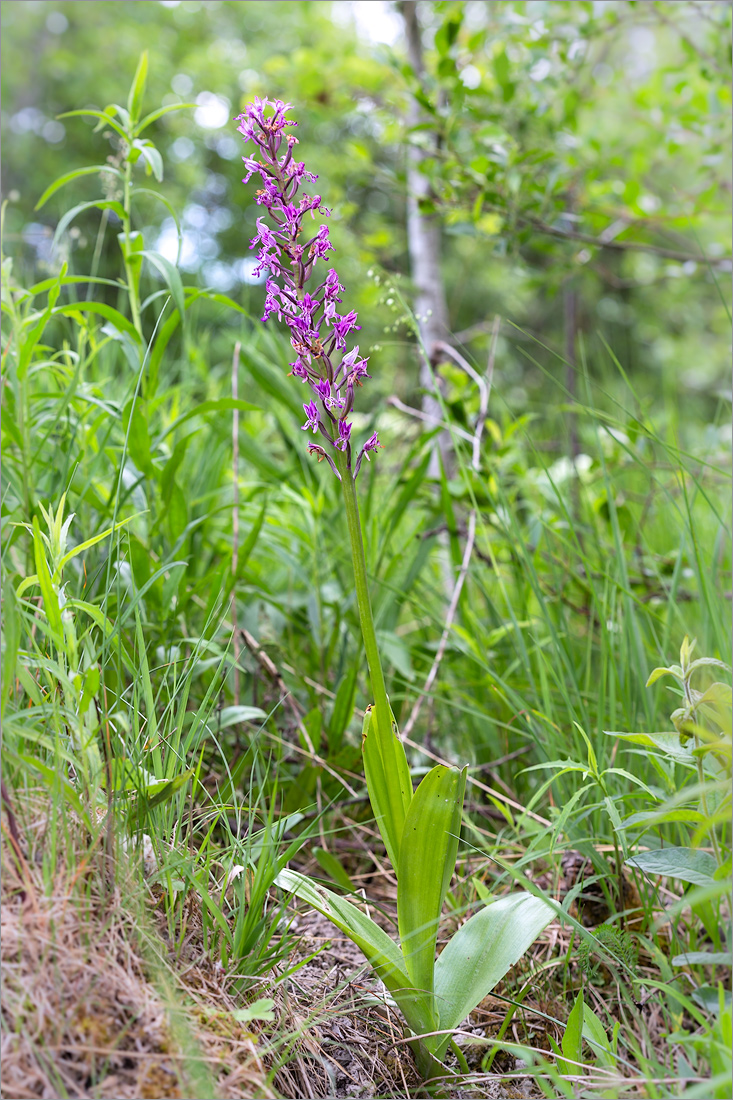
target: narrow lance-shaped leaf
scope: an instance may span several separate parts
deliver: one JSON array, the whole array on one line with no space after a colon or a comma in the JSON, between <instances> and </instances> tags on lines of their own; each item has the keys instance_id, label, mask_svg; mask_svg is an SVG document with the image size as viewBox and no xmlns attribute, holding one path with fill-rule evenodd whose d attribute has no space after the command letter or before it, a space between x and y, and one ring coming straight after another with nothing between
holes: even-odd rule
<instances>
[{"instance_id":1,"label":"narrow lance-shaped leaf","mask_svg":"<svg viewBox=\"0 0 733 1100\"><path fill-rule=\"evenodd\" d=\"M123 178L122 173L111 165L95 165L91 166L86 166L69 172L59 177L48 186L38 201L34 209L39 210L55 192L68 183L82 176L107 172L119 178Z\"/></svg>"},{"instance_id":2,"label":"narrow lance-shaped leaf","mask_svg":"<svg viewBox=\"0 0 733 1100\"><path fill-rule=\"evenodd\" d=\"M404 748L396 733L396 724L393 719L392 735L385 738L380 736L374 709L370 705L365 712L362 735L362 748L365 774L372 808L390 860L398 874L400 845L405 819L412 797L412 783Z\"/></svg>"},{"instance_id":3,"label":"narrow lance-shaped leaf","mask_svg":"<svg viewBox=\"0 0 733 1100\"><path fill-rule=\"evenodd\" d=\"M435 956L438 925L445 897L456 862L467 769L461 771L438 765L426 775L415 792L405 819L401 843L398 876L398 919L402 948L408 973L415 987L433 992Z\"/></svg>"},{"instance_id":4,"label":"narrow lance-shaped leaf","mask_svg":"<svg viewBox=\"0 0 733 1100\"><path fill-rule=\"evenodd\" d=\"M63 629L58 595L52 584L50 572L47 563L37 517L33 516L33 531L34 553L38 580L41 590L44 608L50 627L56 638L58 645L63 646Z\"/></svg>"},{"instance_id":5,"label":"narrow lance-shaped leaf","mask_svg":"<svg viewBox=\"0 0 733 1100\"><path fill-rule=\"evenodd\" d=\"M148 51L146 50L141 54L133 81L129 93L127 107L130 119L133 125L139 117L140 111L140 106L146 83L148 68Z\"/></svg>"},{"instance_id":6,"label":"narrow lance-shaped leaf","mask_svg":"<svg viewBox=\"0 0 733 1100\"><path fill-rule=\"evenodd\" d=\"M104 126L108 126L116 131L121 138L126 139L127 135L124 129L114 118L110 113L93 109L77 109L70 111L64 112L56 117L60 119L79 116L89 116L97 118L100 124L95 128L94 133Z\"/></svg>"},{"instance_id":7,"label":"narrow lance-shaped leaf","mask_svg":"<svg viewBox=\"0 0 733 1100\"><path fill-rule=\"evenodd\" d=\"M358 946L397 1002L411 1029L417 1034L432 1030L431 998L411 988L400 949L383 929L351 903L296 872L284 868L277 877L276 884L285 890L291 891L329 919Z\"/></svg>"},{"instance_id":8,"label":"narrow lance-shaped leaf","mask_svg":"<svg viewBox=\"0 0 733 1100\"><path fill-rule=\"evenodd\" d=\"M117 310L105 303L92 301L72 302L53 309L53 314L70 315L88 312L99 314L110 321L118 331L126 333L137 345L141 345L141 339L133 325Z\"/></svg>"},{"instance_id":9,"label":"narrow lance-shaped leaf","mask_svg":"<svg viewBox=\"0 0 733 1100\"><path fill-rule=\"evenodd\" d=\"M59 239L73 219L79 214L89 209L96 208L102 210L112 210L122 221L125 216L124 209L120 203L114 200L100 199L78 204L64 214L58 223L53 237L52 247L55 247Z\"/></svg>"}]
</instances>

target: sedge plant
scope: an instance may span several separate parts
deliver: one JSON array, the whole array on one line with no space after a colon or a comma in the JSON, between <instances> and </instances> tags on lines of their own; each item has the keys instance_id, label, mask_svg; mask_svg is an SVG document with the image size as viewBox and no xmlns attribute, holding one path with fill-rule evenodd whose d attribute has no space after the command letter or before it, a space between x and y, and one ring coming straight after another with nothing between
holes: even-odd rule
<instances>
[{"instance_id":1,"label":"sedge plant","mask_svg":"<svg viewBox=\"0 0 733 1100\"><path fill-rule=\"evenodd\" d=\"M320 195L310 195L301 189L318 178L295 158L294 122L286 117L292 105L257 97L237 119L242 137L255 145L257 155L244 157L246 184L255 173L262 179L255 198L270 218L259 217L251 247L258 249L257 275L267 271L264 322L274 313L288 327L294 355L290 373L308 389L303 430L314 435L307 450L328 465L340 483L352 554L356 598L373 699L363 722L362 751L368 794L380 833L397 878L398 943L352 903L297 872L285 868L276 881L327 917L360 948L405 1016L418 1069L425 1079L438 1075L455 1029L525 952L555 914L549 903L528 893L516 893L483 906L456 933L436 960L438 922L456 863L467 770L438 765L425 775L414 793L408 761L388 699L370 601L356 484L362 463L381 446L376 432L357 450L352 439L351 415L356 391L369 376L357 344L347 351L348 336L359 328L355 311L338 313L344 290L333 267L322 278L316 267L332 250L327 223L309 228L316 215L328 216Z\"/></svg>"}]
</instances>

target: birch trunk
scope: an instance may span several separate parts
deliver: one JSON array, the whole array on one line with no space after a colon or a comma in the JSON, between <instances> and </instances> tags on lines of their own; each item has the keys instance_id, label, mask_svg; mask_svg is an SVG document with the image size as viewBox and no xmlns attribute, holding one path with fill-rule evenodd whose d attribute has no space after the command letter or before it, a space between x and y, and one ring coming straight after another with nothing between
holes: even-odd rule
<instances>
[{"instance_id":1,"label":"birch trunk","mask_svg":"<svg viewBox=\"0 0 733 1100\"><path fill-rule=\"evenodd\" d=\"M407 231L412 281L415 288L414 306L422 346L420 350L420 384L425 392L422 403L423 412L430 418L428 422L432 428L442 419L440 404L434 394L434 369L440 357L436 345L449 339L448 314L440 264L441 252L441 226L437 216L423 213L420 208L420 201L430 198L430 184L419 167L429 152L410 143L408 147L407 200ZM419 83L424 78L424 66L421 33L416 0L404 0L401 6L405 27L409 62ZM413 127L429 118L416 100L412 100L408 114L408 126ZM438 438L438 445L445 462L450 440L447 433L441 432ZM438 460L435 451L429 472L435 477L438 472Z\"/></svg>"}]
</instances>

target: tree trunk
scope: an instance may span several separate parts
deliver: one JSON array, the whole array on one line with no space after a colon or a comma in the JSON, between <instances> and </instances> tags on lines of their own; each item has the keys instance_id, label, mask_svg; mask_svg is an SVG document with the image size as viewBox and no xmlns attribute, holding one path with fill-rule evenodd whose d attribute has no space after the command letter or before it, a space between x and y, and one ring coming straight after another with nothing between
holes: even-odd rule
<instances>
[{"instance_id":1,"label":"tree trunk","mask_svg":"<svg viewBox=\"0 0 733 1100\"><path fill-rule=\"evenodd\" d=\"M421 212L420 201L430 198L430 184L419 167L428 153L411 143L408 147L407 200L407 231L412 280L415 288L414 308L420 335L420 384L425 392L422 404L423 412L430 417L429 425L434 426L442 419L440 404L434 394L434 369L440 357L436 345L449 339L448 313L440 265L441 249L441 225L437 216ZM418 82L423 82L424 68L421 34L416 0L404 0L401 7L405 28L409 61ZM429 119L415 98L408 112L408 126L413 127ZM438 445L445 460L449 445L448 433L442 431L438 437ZM430 474L438 475L437 455L434 451Z\"/></svg>"}]
</instances>

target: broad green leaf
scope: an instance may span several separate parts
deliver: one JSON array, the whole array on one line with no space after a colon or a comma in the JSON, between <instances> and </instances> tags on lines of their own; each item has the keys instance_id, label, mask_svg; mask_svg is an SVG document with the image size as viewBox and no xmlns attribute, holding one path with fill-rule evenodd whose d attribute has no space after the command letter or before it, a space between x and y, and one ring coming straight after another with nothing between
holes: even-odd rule
<instances>
[{"instance_id":1,"label":"broad green leaf","mask_svg":"<svg viewBox=\"0 0 733 1100\"><path fill-rule=\"evenodd\" d=\"M119 117L127 132L130 128L130 116L128 110L120 105L115 103L111 103L105 106L104 111L105 114L111 114L116 113Z\"/></svg>"},{"instance_id":2,"label":"broad green leaf","mask_svg":"<svg viewBox=\"0 0 733 1100\"><path fill-rule=\"evenodd\" d=\"M674 956L670 961L672 966L703 965L720 965L730 967L733 963L733 959L730 952L719 952L694 951Z\"/></svg>"},{"instance_id":3,"label":"broad green leaf","mask_svg":"<svg viewBox=\"0 0 733 1100\"><path fill-rule=\"evenodd\" d=\"M601 1021L589 1006L585 1003L583 1012L582 1037L590 1046L599 1063L612 1069L616 1064L617 1060L614 1056L612 1047Z\"/></svg>"},{"instance_id":4,"label":"broad green leaf","mask_svg":"<svg viewBox=\"0 0 733 1100\"><path fill-rule=\"evenodd\" d=\"M301 898L330 920L358 946L397 1002L412 1030L417 1034L432 1030L431 998L411 988L400 949L381 928L354 905L299 873L284 868L275 880L277 885Z\"/></svg>"},{"instance_id":5,"label":"broad green leaf","mask_svg":"<svg viewBox=\"0 0 733 1100\"><path fill-rule=\"evenodd\" d=\"M725 1011L730 1009L732 1000L731 990L721 990L721 986L702 985L691 993L693 1001L701 1007L706 1012L717 1015L721 1010ZM728 1072L728 1087L730 1087L730 1072ZM724 1096L726 1093L720 1092L717 1096Z\"/></svg>"},{"instance_id":6,"label":"broad green leaf","mask_svg":"<svg viewBox=\"0 0 733 1100\"><path fill-rule=\"evenodd\" d=\"M568 1018L562 1040L562 1051L565 1057L572 1063L576 1063L575 1068L577 1072L577 1064L582 1062L582 1041L584 1022L584 1002L582 989L578 994L574 1005Z\"/></svg>"},{"instance_id":7,"label":"broad green leaf","mask_svg":"<svg viewBox=\"0 0 733 1100\"><path fill-rule=\"evenodd\" d=\"M255 721L261 724L267 717L267 713L260 708L252 706L239 705L222 708L217 717L212 716L212 725L215 721L217 729L221 729L242 723Z\"/></svg>"},{"instance_id":8,"label":"broad green leaf","mask_svg":"<svg viewBox=\"0 0 733 1100\"><path fill-rule=\"evenodd\" d=\"M107 172L121 179L124 178L122 173L117 169L107 164L101 165L88 166L74 170L59 177L45 190L35 206L36 211L40 209L48 200L53 194L68 183L82 176Z\"/></svg>"},{"instance_id":9,"label":"broad green leaf","mask_svg":"<svg viewBox=\"0 0 733 1100\"><path fill-rule=\"evenodd\" d=\"M664 675L681 675L682 670L678 668L674 669L667 667L658 667L653 669L646 682L646 687L649 687Z\"/></svg>"},{"instance_id":10,"label":"broad green leaf","mask_svg":"<svg viewBox=\"0 0 733 1100\"><path fill-rule=\"evenodd\" d=\"M438 958L435 969L435 993L441 1028L453 1030L483 999L506 973L523 955L555 915L555 909L546 902L529 894L521 892L502 898L483 908L459 929ZM435 1055L441 1058L450 1040L445 1037Z\"/></svg>"},{"instance_id":11,"label":"broad green leaf","mask_svg":"<svg viewBox=\"0 0 733 1100\"><path fill-rule=\"evenodd\" d=\"M667 847L658 850L643 852L626 860L627 865L637 868L647 874L662 875L702 886L710 885L717 869L717 864L713 856L708 853L685 847Z\"/></svg>"},{"instance_id":12,"label":"broad green leaf","mask_svg":"<svg viewBox=\"0 0 733 1100\"><path fill-rule=\"evenodd\" d=\"M141 140L137 139L132 144L130 158L131 160L133 151L142 156L146 163L147 167L147 174L152 173L158 182L162 182L163 178L163 161L160 153L153 143L146 139Z\"/></svg>"},{"instance_id":13,"label":"broad green leaf","mask_svg":"<svg viewBox=\"0 0 733 1100\"><path fill-rule=\"evenodd\" d=\"M461 824L467 769L460 770L438 765L425 776L412 797L405 819L400 846L397 901L400 938L407 971L415 987L433 992L435 956L438 925L446 893L455 867Z\"/></svg>"},{"instance_id":14,"label":"broad green leaf","mask_svg":"<svg viewBox=\"0 0 733 1100\"><path fill-rule=\"evenodd\" d=\"M691 749L680 744L679 734L675 732L657 732L649 734L643 733L627 733L615 731L603 731L606 735L644 747L657 749L671 758L682 763L693 763Z\"/></svg>"},{"instance_id":15,"label":"broad green leaf","mask_svg":"<svg viewBox=\"0 0 733 1100\"><path fill-rule=\"evenodd\" d=\"M364 768L372 810L393 867L398 873L400 845L405 818L412 798L412 784L409 767L403 746L397 735L397 727L393 719L392 734L382 739L376 720L376 712L370 704L365 713L362 734L362 748Z\"/></svg>"},{"instance_id":16,"label":"broad green leaf","mask_svg":"<svg viewBox=\"0 0 733 1100\"><path fill-rule=\"evenodd\" d=\"M271 1021L275 1019L274 1007L275 1003L272 998L260 998L245 1008L232 1011L230 1016L237 1022L244 1023L256 1020L260 1020Z\"/></svg>"},{"instance_id":17,"label":"broad green leaf","mask_svg":"<svg viewBox=\"0 0 733 1100\"><path fill-rule=\"evenodd\" d=\"M622 825L624 829L632 827L649 827L671 822L682 822L690 824L700 824L706 820L703 814L696 810L680 809L671 809L656 811L642 811L629 816Z\"/></svg>"}]
</instances>

